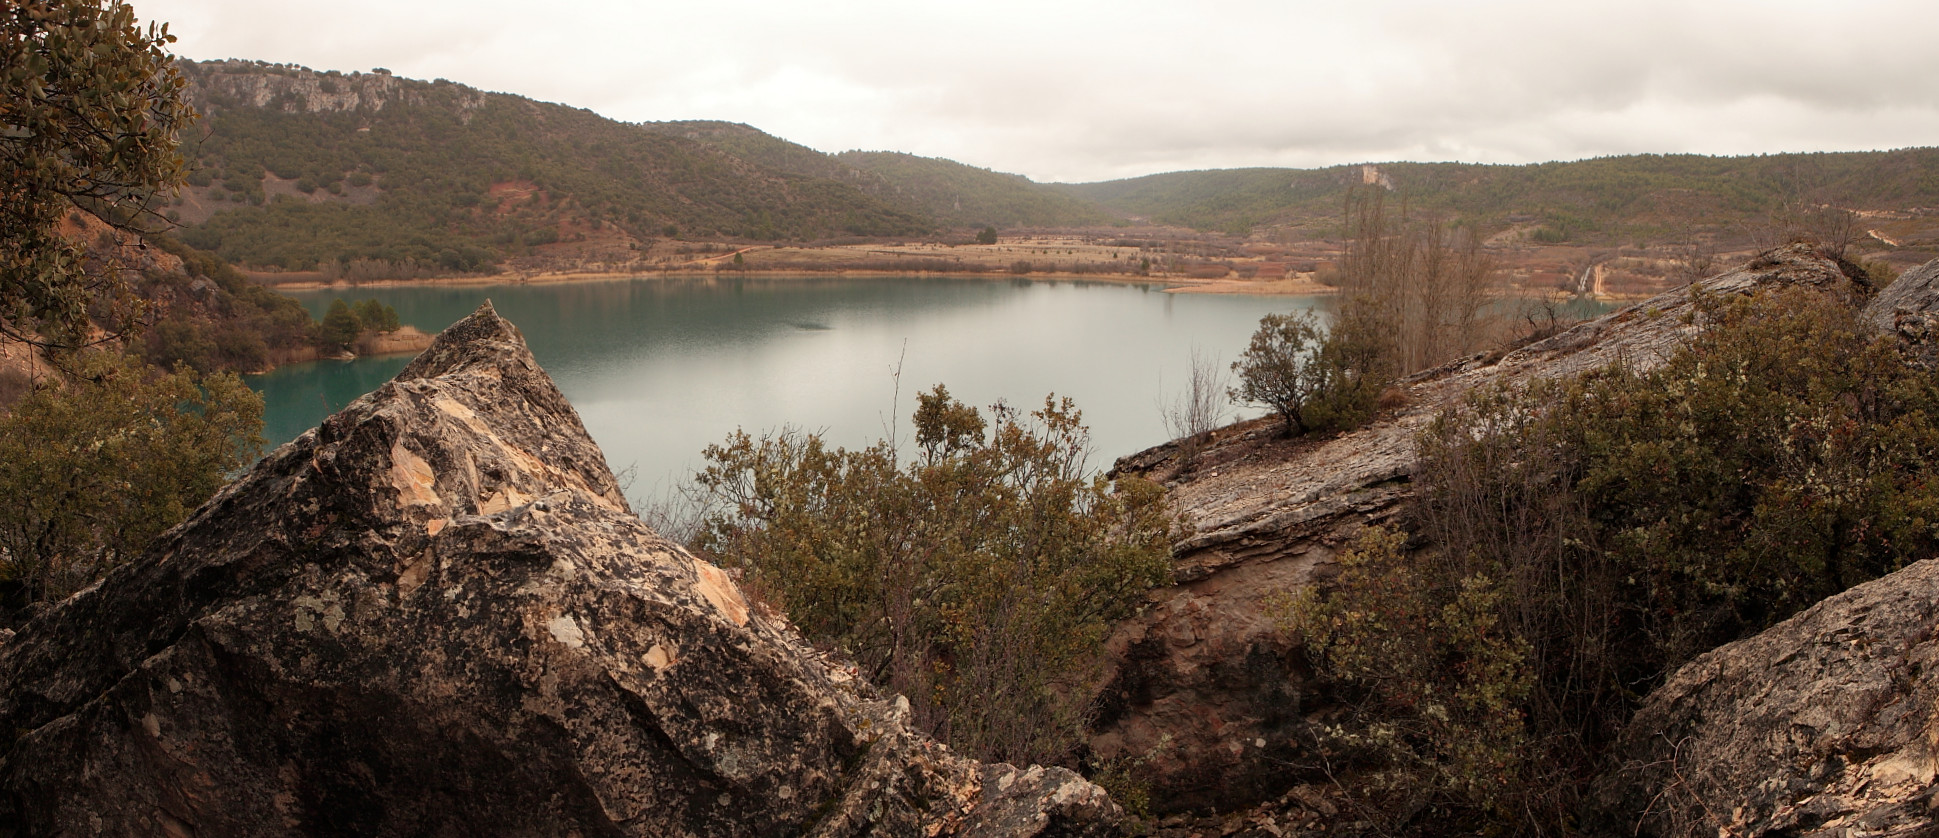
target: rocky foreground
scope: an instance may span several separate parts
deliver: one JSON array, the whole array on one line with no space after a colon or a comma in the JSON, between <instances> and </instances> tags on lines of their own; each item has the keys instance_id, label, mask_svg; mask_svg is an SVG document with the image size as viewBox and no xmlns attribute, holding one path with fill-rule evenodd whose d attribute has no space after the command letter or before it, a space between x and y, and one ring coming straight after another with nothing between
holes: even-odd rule
<instances>
[{"instance_id":1,"label":"rocky foreground","mask_svg":"<svg viewBox=\"0 0 1939 838\"><path fill-rule=\"evenodd\" d=\"M1367 525L1394 522L1411 498L1416 434L1445 404L1478 386L1572 375L1617 361L1647 368L1664 358L1692 331L1690 290L1677 290L1511 351L1463 359L1404 381L1405 402L1365 428L1321 439L1282 440L1270 419L1224 429L1190 468L1181 468L1175 443L1119 460L1117 470L1166 480L1190 531L1174 545L1175 586L1154 592L1146 609L1117 628L1091 744L1099 759L1138 760L1150 782L1154 807L1183 833L1202 832L1205 811L1251 813L1219 819L1218 833L1276 835L1284 827L1338 828L1325 775L1291 768L1315 763L1309 729L1338 707L1338 699L1312 682L1303 650L1272 620L1269 599L1301 586L1324 583L1337 555ZM1930 693L1939 673L1917 662L1930 654L1939 596L1926 571L1912 568L1864 587L1895 616L1881 629L1882 614L1819 607L1810 630L1789 622L1750 642L1773 644L1754 658L1727 646L1678 675L1632 725L1627 771L1603 784L1610 807L1602 813L1612 834L1754 834L1860 817L1822 813L1885 811L1888 805L1859 794L1858 803L1813 802L1822 814L1809 817L1796 808L1828 783L1883 788L1860 771L1824 781L1832 765L1868 766L1885 759L1932 759L1939 748L1905 750L1914 738L1939 746ZM1699 283L1705 294L1737 295L1780 286L1809 287L1861 308L1863 317L1939 367L1939 260L1908 272L1889 288L1877 289L1809 246L1793 244ZM1864 699L1847 696L1834 724L1771 722L1772 708L1822 708L1847 685L1872 684ZM1930 769L1918 769L1886 796L1905 805L1895 824L1935 797ZM1701 766L1677 795L1650 804L1678 778L1638 766ZM1719 728L1756 712L1766 721L1750 732ZM1842 632L1851 642L1813 645L1814 632ZM1668 740L1655 731L1665 725L1683 732ZM1896 715L1864 715L1874 703ZM1870 660L1889 651L1900 663ZM1870 668L1834 678L1841 668Z\"/></svg>"},{"instance_id":2,"label":"rocky foreground","mask_svg":"<svg viewBox=\"0 0 1939 838\"><path fill-rule=\"evenodd\" d=\"M451 328L392 382L263 460L140 558L0 642L0 835L189 835L1096 836L1120 834L1120 809L1099 789L1067 770L977 764L912 731L900 699L879 695L740 592L729 575L658 536L632 516L596 445L510 325L487 307ZM1334 700L1306 680L1303 655L1265 615L1268 596L1325 580L1335 552L1368 523L1394 519L1410 496L1414 431L1453 396L1485 383L1566 375L1614 360L1647 365L1687 334L1687 293L1646 302L1507 354L1469 358L1407 381L1407 402L1365 429L1320 440L1278 441L1269 426L1231 428L1182 475L1168 446L1125 460L1119 468L1168 478L1193 530L1176 545L1176 581L1116 632L1092 748L1099 760L1131 761L1151 787L1158 836L1350 833L1354 826L1323 778L1298 774L1305 726L1324 720ZM1834 597L1763 634L1699 657L1649 698L1626 733L1581 825L1607 835L1939 835L1939 563L1928 561ZM1737 294L1781 284L1811 286L1846 301L1938 365L1939 261L1880 291L1808 249L1794 246L1703 283L1708 293Z\"/></svg>"},{"instance_id":3,"label":"rocky foreground","mask_svg":"<svg viewBox=\"0 0 1939 838\"><path fill-rule=\"evenodd\" d=\"M654 534L631 513L598 448L511 325L486 306L452 327L393 381L267 457L131 564L28 624L0 650L0 833L32 835L197 835L1079 836L1115 833L1120 810L1100 789L1067 770L977 764L910 730L904 702L875 693L806 645L783 620L749 603L726 573Z\"/></svg>"}]
</instances>

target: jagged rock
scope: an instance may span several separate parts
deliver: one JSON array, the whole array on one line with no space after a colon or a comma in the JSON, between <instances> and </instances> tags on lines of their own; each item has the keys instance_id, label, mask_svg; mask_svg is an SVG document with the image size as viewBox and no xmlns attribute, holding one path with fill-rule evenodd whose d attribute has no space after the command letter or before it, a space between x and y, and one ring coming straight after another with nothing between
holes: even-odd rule
<instances>
[{"instance_id":1,"label":"jagged rock","mask_svg":"<svg viewBox=\"0 0 1939 838\"><path fill-rule=\"evenodd\" d=\"M1278 423L1267 419L1227 429L1172 486L1171 498L1191 529L1173 548L1176 586L1155 592L1144 611L1120 624L1109 641L1111 664L1100 690L1101 713L1093 727L1092 748L1100 759L1140 759L1157 808L1238 810L1283 792L1302 777L1289 767L1316 763L1302 745L1311 716L1327 711L1329 698L1308 689L1304 658L1270 617L1272 597L1326 578L1338 550L1369 524L1390 521L1413 495L1409 479L1417 460L1414 437L1443 406L1467 391L1492 384L1568 376L1619 361L1644 368L1659 362L1693 331L1691 292L1680 288L1502 355L1462 359L1403 381L1406 403L1365 428L1323 439L1280 440ZM1872 290L1850 279L1835 262L1808 246L1794 245L1769 252L1741 267L1699 283L1706 294L1744 294L1775 285L1813 286L1858 305ZM1164 477L1177 468L1168 447L1119 460L1118 470Z\"/></svg>"},{"instance_id":2,"label":"jagged rock","mask_svg":"<svg viewBox=\"0 0 1939 838\"><path fill-rule=\"evenodd\" d=\"M1112 835L1119 810L1101 790L1066 770L979 765L910 730L906 702L880 697L805 644L783 620L748 602L727 574L659 537L633 517L598 448L512 326L486 307L452 327L391 382L270 455L126 567L26 624L0 651L0 833L40 835L946 835Z\"/></svg>"},{"instance_id":3,"label":"jagged rock","mask_svg":"<svg viewBox=\"0 0 1939 838\"><path fill-rule=\"evenodd\" d=\"M1756 636L1715 649L1684 666L1651 696L1631 721L1617 748L1624 764L1601 781L1597 794L1610 835L1715 835L1928 836L1939 833L1939 639L1939 560L1928 560L1841 593Z\"/></svg>"},{"instance_id":4,"label":"jagged rock","mask_svg":"<svg viewBox=\"0 0 1939 838\"><path fill-rule=\"evenodd\" d=\"M1864 318L1876 328L1898 336L1909 356L1926 369L1939 369L1939 259L1905 272L1868 304L1863 313Z\"/></svg>"}]
</instances>

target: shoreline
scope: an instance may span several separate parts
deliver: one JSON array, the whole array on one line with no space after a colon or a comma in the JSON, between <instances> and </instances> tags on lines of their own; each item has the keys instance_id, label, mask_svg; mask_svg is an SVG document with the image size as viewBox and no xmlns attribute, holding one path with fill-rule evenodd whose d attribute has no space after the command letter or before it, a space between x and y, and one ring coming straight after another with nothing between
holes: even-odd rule
<instances>
[{"instance_id":1,"label":"shoreline","mask_svg":"<svg viewBox=\"0 0 1939 838\"><path fill-rule=\"evenodd\" d=\"M253 279L272 291L308 291L339 289L411 287L473 287L570 284L638 280L757 279L888 278L892 277L951 278L981 281L1022 279L1032 280L1096 282L1126 285L1162 285L1162 293L1278 297L1335 296L1340 290L1306 278L1253 280L1232 277L1204 279L1186 277L1054 272L1013 273L1006 271L897 271L862 269L831 271L776 270L689 270L632 272L614 271L508 273L485 276L465 275L358 281L332 281L302 280L278 283L264 281L265 274L251 274ZM1628 304L1651 298L1654 294L1602 294L1589 294L1589 299L1608 304Z\"/></svg>"},{"instance_id":2,"label":"shoreline","mask_svg":"<svg viewBox=\"0 0 1939 838\"><path fill-rule=\"evenodd\" d=\"M958 278L983 281L1009 279L1106 282L1117 284L1161 284L1165 293L1196 294L1228 294L1270 296L1322 296L1337 293L1337 289L1306 279L1249 280L1232 278L1200 279L1184 277L1052 272L1014 273L1007 271L899 271L866 269L821 271L751 269L747 270L684 270L629 272L606 271L517 273L513 272L491 275L466 275L357 281L302 280L287 282L264 281L275 274L251 274L251 278L273 291L294 291L425 286L476 287L502 285L534 285L643 280L690 279L798 279L907 277L930 278Z\"/></svg>"}]
</instances>

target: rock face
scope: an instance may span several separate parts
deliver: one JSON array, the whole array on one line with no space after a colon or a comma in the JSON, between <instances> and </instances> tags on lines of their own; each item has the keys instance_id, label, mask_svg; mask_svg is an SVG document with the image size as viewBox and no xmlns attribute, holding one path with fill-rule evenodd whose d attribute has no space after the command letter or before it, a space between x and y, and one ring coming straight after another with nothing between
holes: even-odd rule
<instances>
[{"instance_id":1,"label":"rock face","mask_svg":"<svg viewBox=\"0 0 1939 838\"><path fill-rule=\"evenodd\" d=\"M391 382L267 457L135 561L29 623L0 650L0 833L40 835L947 835L996 836L1113 834L1119 810L1101 790L1066 770L977 765L910 730L903 701L875 696L849 672L817 655L780 619L747 602L727 574L655 535L632 515L599 450L512 327L487 306L451 328Z\"/></svg>"},{"instance_id":2,"label":"rock face","mask_svg":"<svg viewBox=\"0 0 1939 838\"><path fill-rule=\"evenodd\" d=\"M1568 376L1618 361L1646 367L1667 356L1692 330L1690 291L1681 288L1500 356L1474 356L1416 376L1404 383L1406 405L1366 427L1325 439L1283 441L1270 419L1228 429L1172 487L1172 497L1192 531L1174 546L1175 586L1155 593L1147 610L1121 624L1110 641L1112 665L1101 690L1102 712L1093 729L1092 748L1101 759L1140 759L1162 808L1235 810L1284 791L1299 779L1286 767L1314 761L1301 750L1309 720L1327 710L1329 697L1307 690L1304 656L1273 623L1267 603L1276 594L1325 579L1335 554L1369 524L1390 521L1413 494L1408 480L1416 462L1415 435L1443 406L1467 391L1492 384ZM1803 245L1770 251L1742 268L1700 282L1709 295L1745 294L1776 285L1811 286L1858 304L1872 292L1846 276L1838 264ZM1117 470L1165 477L1177 469L1169 444L1120 460Z\"/></svg>"},{"instance_id":3,"label":"rock face","mask_svg":"<svg viewBox=\"0 0 1939 838\"><path fill-rule=\"evenodd\" d=\"M1869 303L1862 314L1878 330L1894 332L1909 346L1912 356L1927 369L1939 369L1939 259L1906 272Z\"/></svg>"},{"instance_id":4,"label":"rock face","mask_svg":"<svg viewBox=\"0 0 1939 838\"><path fill-rule=\"evenodd\" d=\"M1809 835L1928 836L1939 833L1939 639L1939 560L1928 560L1834 596L1755 637L1715 649L1681 668L1637 713L1618 747L1624 764L1603 781L1598 791L1610 834L1713 836Z\"/></svg>"}]
</instances>

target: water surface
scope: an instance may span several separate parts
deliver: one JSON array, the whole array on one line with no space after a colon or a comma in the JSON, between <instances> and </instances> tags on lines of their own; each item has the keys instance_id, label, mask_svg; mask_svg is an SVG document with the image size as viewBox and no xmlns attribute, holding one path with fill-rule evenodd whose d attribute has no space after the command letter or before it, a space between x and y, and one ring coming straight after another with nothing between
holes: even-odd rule
<instances>
[{"instance_id":1,"label":"water surface","mask_svg":"<svg viewBox=\"0 0 1939 838\"><path fill-rule=\"evenodd\" d=\"M741 427L752 433L788 426L823 432L835 444L860 447L886 435L892 416L906 441L915 393L944 382L956 398L980 407L1000 400L1034 408L1051 392L1074 399L1091 428L1095 467L1167 439L1156 402L1184 384L1193 347L1228 364L1242 350L1262 314L1316 307L1322 298L1168 294L1160 286L1054 281L899 278L722 279L650 279L570 284L346 289L294 294L320 317L334 297L379 299L397 308L401 321L433 333L471 312L486 298L522 331L535 355L570 400L615 469L637 468L634 497L651 494L702 465L701 450ZM407 357L292 365L249 380L267 400L265 435L273 445L287 441L399 372Z\"/></svg>"}]
</instances>

